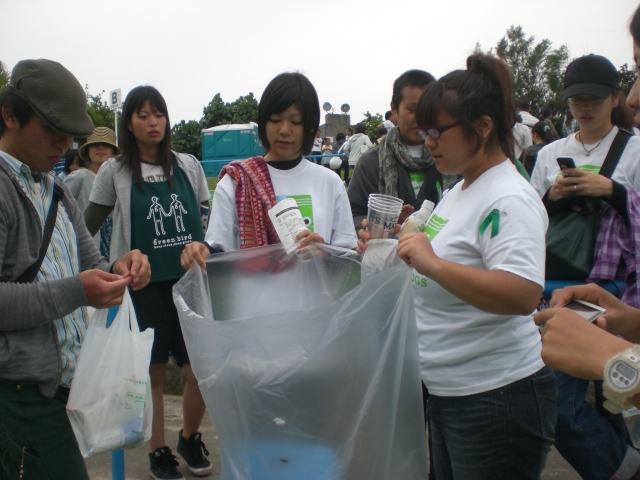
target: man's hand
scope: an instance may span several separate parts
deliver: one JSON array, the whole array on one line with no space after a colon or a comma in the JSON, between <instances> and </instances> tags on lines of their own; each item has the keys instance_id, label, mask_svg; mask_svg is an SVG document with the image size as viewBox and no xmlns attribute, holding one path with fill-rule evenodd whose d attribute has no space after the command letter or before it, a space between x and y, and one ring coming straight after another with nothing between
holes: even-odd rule
<instances>
[{"instance_id":1,"label":"man's hand","mask_svg":"<svg viewBox=\"0 0 640 480\"><path fill-rule=\"evenodd\" d=\"M631 343L608 333L589 322L568 308L550 308L538 312L534 318L536 324L543 327L541 331L543 345L541 355L545 364L550 367L580 378L595 380L601 380L603 376L604 366L607 360L617 353L630 347Z\"/></svg>"},{"instance_id":2,"label":"man's hand","mask_svg":"<svg viewBox=\"0 0 640 480\"><path fill-rule=\"evenodd\" d=\"M397 223L401 225L402 225L407 218L413 213L415 209L412 205L408 204L404 204L402 207Z\"/></svg>"},{"instance_id":3,"label":"man's hand","mask_svg":"<svg viewBox=\"0 0 640 480\"><path fill-rule=\"evenodd\" d=\"M555 307L561 307L572 300L583 300L597 305L606 309L606 313L596 320L596 325L605 330L615 335L620 335L633 342L640 342L640 311L623 303L613 295L595 284L582 285L566 287L560 290L555 290L552 295L550 306Z\"/></svg>"},{"instance_id":4,"label":"man's hand","mask_svg":"<svg viewBox=\"0 0 640 480\"><path fill-rule=\"evenodd\" d=\"M125 278L131 277L131 287L134 292L143 288L149 283L151 275L151 268L146 255L142 254L139 250L136 249L131 251L116 261L112 267L113 272Z\"/></svg>"},{"instance_id":5,"label":"man's hand","mask_svg":"<svg viewBox=\"0 0 640 480\"><path fill-rule=\"evenodd\" d=\"M195 260L202 269L206 269L206 265L205 260L210 254L208 246L200 242L193 242L186 245L181 255L181 265L185 270L189 269Z\"/></svg>"},{"instance_id":6,"label":"man's hand","mask_svg":"<svg viewBox=\"0 0 640 480\"><path fill-rule=\"evenodd\" d=\"M109 273L97 269L93 269L79 273L89 302L89 305L99 309L106 308L122 304L124 291L132 282L133 277L129 276L125 278L123 276Z\"/></svg>"}]
</instances>

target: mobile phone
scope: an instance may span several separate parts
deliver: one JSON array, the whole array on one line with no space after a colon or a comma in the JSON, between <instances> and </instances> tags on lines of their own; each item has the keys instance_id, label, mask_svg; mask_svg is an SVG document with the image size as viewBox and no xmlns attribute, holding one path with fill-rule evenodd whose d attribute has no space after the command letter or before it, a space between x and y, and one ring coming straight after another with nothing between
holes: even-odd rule
<instances>
[{"instance_id":1,"label":"mobile phone","mask_svg":"<svg viewBox=\"0 0 640 480\"><path fill-rule=\"evenodd\" d=\"M590 322L594 322L595 320L606 312L606 309L600 307L591 303L581 300L573 300L562 306L572 310Z\"/></svg>"},{"instance_id":2,"label":"mobile phone","mask_svg":"<svg viewBox=\"0 0 640 480\"><path fill-rule=\"evenodd\" d=\"M571 169L576 168L576 166L573 158L569 157L557 157L557 162L559 166L561 171L563 171L566 169ZM565 175L564 172L563 175Z\"/></svg>"}]
</instances>

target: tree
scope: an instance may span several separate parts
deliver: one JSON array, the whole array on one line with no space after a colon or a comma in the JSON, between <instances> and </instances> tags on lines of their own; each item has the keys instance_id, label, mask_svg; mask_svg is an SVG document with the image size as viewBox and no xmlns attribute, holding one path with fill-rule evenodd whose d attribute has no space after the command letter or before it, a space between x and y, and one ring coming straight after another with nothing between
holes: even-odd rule
<instances>
[{"instance_id":1,"label":"tree","mask_svg":"<svg viewBox=\"0 0 640 480\"><path fill-rule=\"evenodd\" d=\"M2 91L9 82L10 80L10 72L2 61L0 61L0 91Z\"/></svg>"},{"instance_id":2,"label":"tree","mask_svg":"<svg viewBox=\"0 0 640 480\"><path fill-rule=\"evenodd\" d=\"M186 122L183 120L179 123L174 125L172 129L172 148L177 151L191 154L200 160L201 158L201 135L202 127L200 122L193 120Z\"/></svg>"},{"instance_id":3,"label":"tree","mask_svg":"<svg viewBox=\"0 0 640 480\"><path fill-rule=\"evenodd\" d=\"M627 63L621 66L618 72L620 76L621 89L627 97L633 85L637 79L637 73L635 69L629 70Z\"/></svg>"},{"instance_id":4,"label":"tree","mask_svg":"<svg viewBox=\"0 0 640 480\"><path fill-rule=\"evenodd\" d=\"M372 142L375 142L378 138L377 132L378 128L383 122L383 116L377 112L374 116L368 111L364 114L365 118L359 122L364 125L366 129L365 133L367 134Z\"/></svg>"},{"instance_id":5,"label":"tree","mask_svg":"<svg viewBox=\"0 0 640 480\"><path fill-rule=\"evenodd\" d=\"M102 126L114 129L114 112L108 105L107 101L102 101L102 95L106 92L103 90L96 95L92 95L89 91L88 85L86 85L85 90L87 97L88 104L87 111L93 122L96 127Z\"/></svg>"},{"instance_id":6,"label":"tree","mask_svg":"<svg viewBox=\"0 0 640 480\"><path fill-rule=\"evenodd\" d=\"M564 112L566 106L562 99L563 82L564 74L569 58L568 49L565 44L555 49L547 38L536 44L534 36L527 37L521 26L511 26L507 31L506 36L499 41L496 47L496 53L499 58L506 62L510 69L513 78L514 96L516 100L526 98L531 102L531 112L539 112L542 107L547 106L554 112Z\"/></svg>"},{"instance_id":7,"label":"tree","mask_svg":"<svg viewBox=\"0 0 640 480\"><path fill-rule=\"evenodd\" d=\"M204 129L220 125L242 123L257 122L258 118L258 103L251 91L248 95L239 97L237 100L231 103L225 103L221 97L220 93L217 93L209 104L204 108L201 123Z\"/></svg>"}]
</instances>

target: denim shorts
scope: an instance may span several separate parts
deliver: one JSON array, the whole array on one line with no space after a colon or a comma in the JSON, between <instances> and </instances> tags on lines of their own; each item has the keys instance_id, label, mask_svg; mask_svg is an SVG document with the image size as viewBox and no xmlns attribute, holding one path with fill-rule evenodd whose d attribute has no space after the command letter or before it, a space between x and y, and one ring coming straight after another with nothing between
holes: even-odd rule
<instances>
[{"instance_id":1,"label":"denim shorts","mask_svg":"<svg viewBox=\"0 0 640 480\"><path fill-rule=\"evenodd\" d=\"M428 406L432 438L433 458L437 480L464 480L497 479L512 480L539 479L554 440L557 389L553 372L547 366L532 375L497 389L473 395L457 397L445 397L430 395Z\"/></svg>"}]
</instances>

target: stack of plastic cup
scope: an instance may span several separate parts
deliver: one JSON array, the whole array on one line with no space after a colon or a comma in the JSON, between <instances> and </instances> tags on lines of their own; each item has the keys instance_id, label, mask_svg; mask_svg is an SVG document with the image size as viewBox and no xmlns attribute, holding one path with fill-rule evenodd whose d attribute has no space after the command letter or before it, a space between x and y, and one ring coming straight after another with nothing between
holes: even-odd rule
<instances>
[{"instance_id":1,"label":"stack of plastic cup","mask_svg":"<svg viewBox=\"0 0 640 480\"><path fill-rule=\"evenodd\" d=\"M372 239L379 238L389 238L394 236L395 227L403 205L402 199L381 194L370 194L368 202L368 225L367 229L370 234Z\"/></svg>"}]
</instances>

